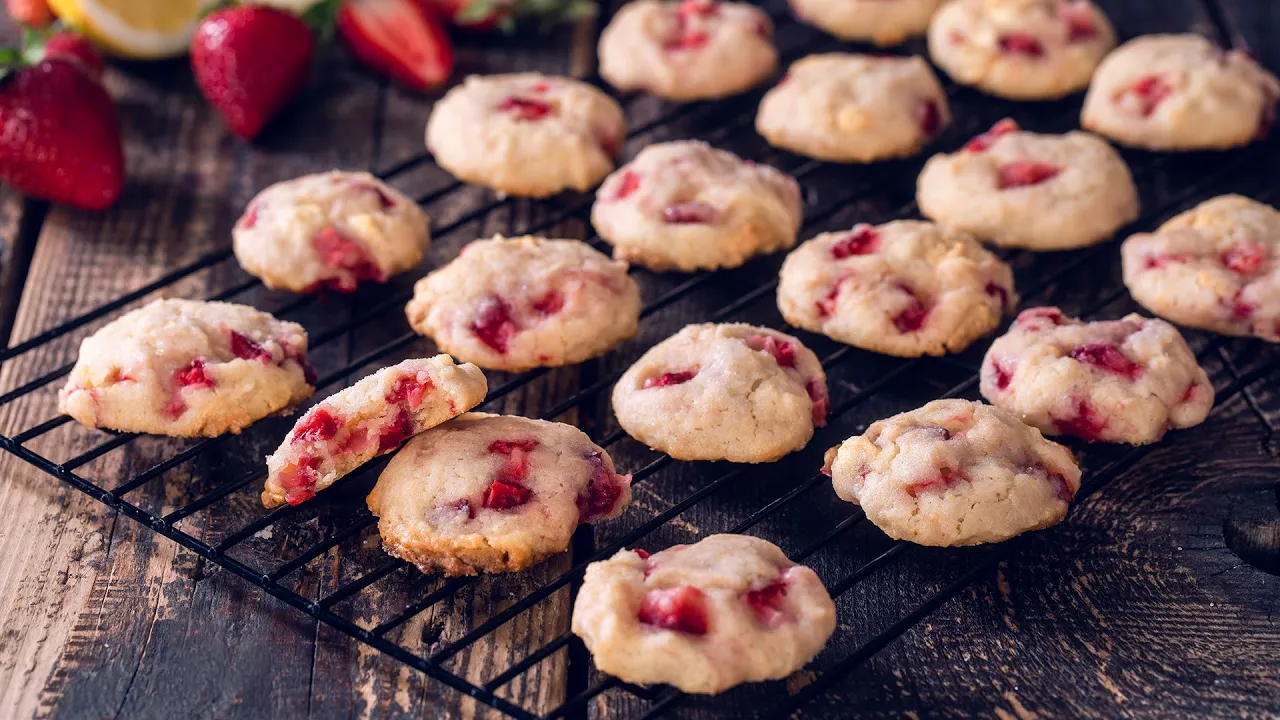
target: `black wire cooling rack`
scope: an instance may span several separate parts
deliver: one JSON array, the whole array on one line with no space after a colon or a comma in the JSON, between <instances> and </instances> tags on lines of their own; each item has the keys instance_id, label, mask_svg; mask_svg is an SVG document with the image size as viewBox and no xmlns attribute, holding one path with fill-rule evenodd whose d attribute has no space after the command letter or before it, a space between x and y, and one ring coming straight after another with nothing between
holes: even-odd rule
<instances>
[{"instance_id":1,"label":"black wire cooling rack","mask_svg":"<svg viewBox=\"0 0 1280 720\"><path fill-rule=\"evenodd\" d=\"M497 374L485 408L495 409L522 391L539 391L543 418L577 422L616 457L649 458L629 465L638 489L683 472L696 474L695 489L658 507L632 506L616 526L580 527L568 559L553 560L534 570L513 601L444 640L405 630L426 614L491 578L442 578L418 575L403 562L359 546L377 531L361 500L381 462L350 476L309 504L264 512L256 500L264 474L260 459L285 433L289 420L264 420L242 436L193 441L172 441L83 429L61 416L40 420L0 440L5 450L221 567L297 610L502 713L519 718L586 717L592 700L605 693L627 693L636 717L667 715L696 700L668 688L641 688L598 674L564 622L528 653L475 670L458 666L457 657L514 622L535 622L540 603L572 596L587 564L661 536L690 511L723 502L726 489L759 488L741 520L708 532L759 532L768 524L784 526L775 539L799 563L838 548L821 568L832 595L845 604L853 587L893 562L911 562L912 546L875 535L858 509L836 500L817 471L822 451L878 418L942 396L976 397L977 369L984 346L944 359L899 360L876 356L799 333L820 355L832 382L831 424L802 452L769 468L681 463L638 447L611 422L606 392L631 360L687 321L746 319L785 328L771 307L781 255L730 272L656 276L637 270L646 296L641 335L610 358L585 364L578 387L560 391L555 371L537 370L517 375ZM33 393L55 393L72 362L49 370L19 361L30 352L61 342L72 361L75 341L114 316L158 294L176 294L194 277L231 278L211 299L249 301L282 317L309 317L313 358L322 370L318 398L398 357L430 354L430 344L406 329L401 313L410 280L362 292L341 314L322 309L331 298L280 296L234 268L230 248L214 252L87 313L74 317L0 351L5 373L0 408ZM793 173L807 198L804 237L859 221L878 222L916 214L909 200L922 158L867 167L834 166L771 150L751 130L759 91L726 102L667 105L629 133L629 149L688 133ZM1232 189L1274 203L1264 177L1280 153L1274 140L1234 154L1169 156L1126 151L1144 197L1144 215L1118 236L1152 228L1168 217L1210 196ZM957 555L959 569L877 631L834 642L812 665L812 682L751 705L751 714L782 717L806 709L825 714L810 704L1024 543L1021 539ZM1118 249L1115 242L1066 254L1001 253L1015 268L1022 307L1056 301L1075 316L1112 316L1134 307L1118 278ZM501 211L510 211L508 233L545 233L586 220L591 198L578 196L534 203L495 197L434 228L435 246L447 259L476 234L476 224ZM957 120L932 150L953 149L1003 116L1014 116L1027 129L1063 132L1076 126L1080 100L1020 105L1005 103L947 84ZM1218 412L1280 366L1264 344L1189 333L1199 358L1214 371ZM1151 448L1077 447L1086 469L1080 502L1140 460ZM526 708L509 690L554 657L565 663L568 692L555 707ZM783 62L841 45L773 10ZM343 570L327 593L306 589L309 566L344 547ZM206 477L189 501L169 507L142 490L196 476ZM94 474L117 454L130 455L130 466L146 468L123 477ZM463 189L448 182L417 199L430 212ZM351 606L396 574L397 591L381 593L377 612ZM423 154L377 173L391 182L431 162ZM304 527L327 504L344 504L344 512L324 530ZM1239 371L1224 343L1270 359ZM879 539L872 552L851 552L849 536L856 527ZM374 341L352 339L380 321L391 329ZM534 224L515 221L517 205L541 214ZM346 347L344 360L326 365L326 350ZM802 514L804 532L784 516ZM622 97L630 112L643 100ZM292 539L272 544L272 532ZM1087 292L1063 293L1083 283ZM1219 22L1219 40L1231 40Z\"/></svg>"}]
</instances>

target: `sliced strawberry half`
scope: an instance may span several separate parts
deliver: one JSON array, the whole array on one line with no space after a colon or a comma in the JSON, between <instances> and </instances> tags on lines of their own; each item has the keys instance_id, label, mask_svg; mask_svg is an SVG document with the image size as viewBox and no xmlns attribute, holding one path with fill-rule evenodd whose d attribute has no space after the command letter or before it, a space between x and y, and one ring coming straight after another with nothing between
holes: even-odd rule
<instances>
[{"instance_id":1,"label":"sliced strawberry half","mask_svg":"<svg viewBox=\"0 0 1280 720\"><path fill-rule=\"evenodd\" d=\"M422 92L443 85L454 69L454 51L441 23L426 7L415 0L350 0L342 5L337 17L337 29L358 60L370 69L414 90Z\"/></svg>"}]
</instances>

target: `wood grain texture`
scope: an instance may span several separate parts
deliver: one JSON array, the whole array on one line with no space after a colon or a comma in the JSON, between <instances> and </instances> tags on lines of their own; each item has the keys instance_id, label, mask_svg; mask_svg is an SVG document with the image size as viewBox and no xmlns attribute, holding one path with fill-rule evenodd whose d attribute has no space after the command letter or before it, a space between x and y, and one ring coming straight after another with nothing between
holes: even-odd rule
<instances>
[{"instance_id":1,"label":"wood grain texture","mask_svg":"<svg viewBox=\"0 0 1280 720\"><path fill-rule=\"evenodd\" d=\"M1269 375L1199 428L1177 434L1081 502L1064 525L997 549L1002 562L802 711L805 717L1067 717L1268 716L1280 712L1274 616L1280 596L1275 564L1280 398ZM494 713L370 648L282 606L254 588L6 455L0 462L0 558L0 708L14 717L492 717ZM273 180L331 166L389 168L418 157L430 102L382 85L336 58L315 88L250 150L230 138L194 94L182 64L112 72L111 82L126 121L132 182L124 205L104 218L53 210L39 237L12 335L16 342L225 244L230 225L251 193ZM633 506L621 519L579 531L572 552L516 576L477 579L388 635L412 653L435 653L591 554L717 481L709 496L634 544L652 550L726 530L814 475L824 450L881 417L908 409L964 383L985 347L957 357L914 364L855 350L829 370L836 407L877 390L819 433L806 450L768 467L735 469L719 464L672 464L638 482ZM722 103L681 108L648 97L625 100L632 126L674 115L674 120L627 142L629 154L656 140L697 137L804 175L809 223L805 234L912 214L913 178L924 158L869 167L818 167L767 146L750 128L755 93ZM718 698L684 700L674 714L697 718L750 716L798 691L993 551L981 548L955 551L912 549L839 596L840 624L830 646L811 667L782 682L743 687ZM281 580L305 598L319 598L386 561L362 502L382 463L376 463L231 552L234 558L268 570L354 525L357 533ZM768 291L738 308L729 303L776 277L777 256L707 278L679 302L648 317L638 337L604 358L546 374L486 409L537 416L581 388L618 371L685 323L718 315L784 328ZM747 529L797 554L845 526L806 560L833 587L893 546L818 481L784 509ZM1186 192L1205 183L1277 202L1270 174L1280 153L1275 139L1245 152L1175 157L1126 152L1142 186L1147 228L1199 198ZM1119 287L1115 245L1080 253L1010 254L1026 304L1059 304L1068 311L1117 318L1135 307ZM180 466L127 496L148 510L169 510L251 472L291 423L276 417ZM487 681L567 629L572 582L445 662L445 668L474 683ZM593 32L580 28L552 38L476 41L460 53L460 74L531 68L588 73ZM1006 114L1039 131L1074 128L1080 100L1015 106L957 88L950 93L958 120L940 143L952 148ZM545 712L601 678L575 640L498 692L534 712ZM339 615L371 628L443 584L403 567L334 608ZM1213 35L1218 30L1200 2L1104 1L1123 35L1191 29ZM468 239L525 227L579 197L540 203L508 200L434 244L424 270L449 260ZM404 320L394 307L314 351L322 375L404 335ZM289 312L317 337L409 288L413 276L345 298L323 298ZM79 469L108 487L191 444L150 439L130 443ZM182 529L213 543L263 514L250 485L180 523ZM1234 339L1205 353L1216 386L1280 360L1275 346ZM0 367L0 392L71 359L84 329ZM8 434L54 416L51 387L0 409L0 431ZM427 207L437 228L497 200L484 190L461 188L436 197ZM554 418L579 424L597 441L616 431L603 391ZM69 458L109 437L65 426L30 445L56 460ZM231 261L185 279L173 291L199 297L246 279ZM648 706L625 689L615 687L572 716L632 717ZM451 179L428 162L392 178L413 196L452 188ZM789 22L777 34L785 59L837 46ZM1275 35L1246 0L1223 5L1257 43ZM620 467L639 470L659 456L624 437L608 447ZM691 279L638 272L645 299L652 301ZM235 298L268 309L285 307L292 298L253 287ZM1107 467L1124 449L1078 446L1091 473ZM368 368L434 349L421 339L407 341ZM592 238L581 222L569 222L548 234ZM804 340L824 358L838 346L807 334ZM1192 332L1193 345L1203 349L1212 338ZM0 203L0 233L12 226Z\"/></svg>"}]
</instances>

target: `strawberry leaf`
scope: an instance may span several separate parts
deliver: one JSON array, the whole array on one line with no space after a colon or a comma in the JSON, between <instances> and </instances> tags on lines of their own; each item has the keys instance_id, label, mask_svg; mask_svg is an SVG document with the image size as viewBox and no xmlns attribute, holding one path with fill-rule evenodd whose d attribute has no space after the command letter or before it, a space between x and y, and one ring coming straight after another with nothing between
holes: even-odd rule
<instances>
[{"instance_id":1,"label":"strawberry leaf","mask_svg":"<svg viewBox=\"0 0 1280 720\"><path fill-rule=\"evenodd\" d=\"M330 42L335 32L337 14L344 0L323 0L308 8L302 15L302 20L316 33L318 41L322 44Z\"/></svg>"},{"instance_id":2,"label":"strawberry leaf","mask_svg":"<svg viewBox=\"0 0 1280 720\"><path fill-rule=\"evenodd\" d=\"M456 15L455 22L461 25L479 24L489 19L491 15L504 11L503 5L493 0L470 0Z\"/></svg>"}]
</instances>

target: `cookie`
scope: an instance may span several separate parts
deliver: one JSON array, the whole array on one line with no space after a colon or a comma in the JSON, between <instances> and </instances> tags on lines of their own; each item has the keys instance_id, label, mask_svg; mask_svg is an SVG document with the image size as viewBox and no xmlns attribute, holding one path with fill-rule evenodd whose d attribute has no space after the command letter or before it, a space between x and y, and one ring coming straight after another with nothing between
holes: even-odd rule
<instances>
[{"instance_id":1,"label":"cookie","mask_svg":"<svg viewBox=\"0 0 1280 720\"><path fill-rule=\"evenodd\" d=\"M946 0L895 0L889 3L882 0L788 0L796 19L819 28L836 37L848 41L870 42L878 46L890 46L900 44L910 37L924 34L934 13Z\"/></svg>"},{"instance_id":2,"label":"cookie","mask_svg":"<svg viewBox=\"0 0 1280 720\"><path fill-rule=\"evenodd\" d=\"M601 34L599 44L599 73L604 80L620 91L644 90L667 99L683 101L723 98L749 90L772 76L777 66L778 57L772 41L773 24L764 12L751 4L710 0L686 0L662 2L655 0L636 0L621 7Z\"/></svg>"},{"instance_id":3,"label":"cookie","mask_svg":"<svg viewBox=\"0 0 1280 720\"><path fill-rule=\"evenodd\" d=\"M619 424L630 436L679 460L723 460L746 463L771 462L806 445L816 427L824 426L829 404L825 375L817 357L796 338L774 330L745 324L692 324L650 349L625 372L613 389L612 404Z\"/></svg>"},{"instance_id":4,"label":"cookie","mask_svg":"<svg viewBox=\"0 0 1280 720\"><path fill-rule=\"evenodd\" d=\"M989 401L1049 435L1068 434L1085 440L1143 445L1159 441L1167 430L1191 427L1202 423L1213 406L1214 388L1180 333L1169 323L1132 314L1118 321L1083 322L1066 317L1055 307L1039 307L1023 311L1007 333L994 342L984 358L981 375L981 393Z\"/></svg>"},{"instance_id":5,"label":"cookie","mask_svg":"<svg viewBox=\"0 0 1280 720\"><path fill-rule=\"evenodd\" d=\"M1084 103L1081 121L1083 127L1126 145L1157 150L1224 149L1246 145L1267 133L1275 119L1280 82L1242 50L1223 50L1197 34L1142 36L1126 43L1107 56L1095 74Z\"/></svg>"},{"instance_id":6,"label":"cookie","mask_svg":"<svg viewBox=\"0 0 1280 720\"><path fill-rule=\"evenodd\" d=\"M821 160L865 163L915 155L951 122L949 106L938 79L923 58L831 53L807 56L792 64L786 76L762 98L756 119L756 129L771 145Z\"/></svg>"},{"instance_id":7,"label":"cookie","mask_svg":"<svg viewBox=\"0 0 1280 720\"><path fill-rule=\"evenodd\" d=\"M1217 197L1171 219L1152 234L1136 234L1125 241L1121 249L1124 282L1135 299L1153 313L1179 324L1234 336L1254 336L1270 342L1280 342L1280 211L1245 197L1230 195Z\"/></svg>"},{"instance_id":8,"label":"cookie","mask_svg":"<svg viewBox=\"0 0 1280 720\"><path fill-rule=\"evenodd\" d=\"M213 437L242 430L257 420L295 406L314 392L314 374L307 362L307 334L301 326L246 306L221 302L163 299L126 313L82 341L78 359L59 395L59 411L90 427L181 437Z\"/></svg>"},{"instance_id":9,"label":"cookie","mask_svg":"<svg viewBox=\"0 0 1280 720\"><path fill-rule=\"evenodd\" d=\"M1011 268L965 233L921 221L895 221L880 226L858 225L850 231L822 234L806 242L790 254L781 267L777 301L781 313L790 325L825 335L846 344L881 353L909 357L959 352L997 327L1005 312L1014 309L1017 301Z\"/></svg>"},{"instance_id":10,"label":"cookie","mask_svg":"<svg viewBox=\"0 0 1280 720\"><path fill-rule=\"evenodd\" d=\"M455 260L418 281L406 312L411 327L434 340L441 350L487 369L520 371L535 367L552 367L578 363L606 352L636 334L641 306L639 289L623 262L615 261L577 240L551 240L529 236L514 238L495 237L469 243Z\"/></svg>"},{"instance_id":11,"label":"cookie","mask_svg":"<svg viewBox=\"0 0 1280 720\"><path fill-rule=\"evenodd\" d=\"M1015 100L1041 100L1056 99L1085 89L1102 59L1116 45L1116 34L1104 13L1089 0L957 0L947 4L934 15L928 31L929 52L933 61L957 83L974 87L988 94Z\"/></svg>"},{"instance_id":12,"label":"cookie","mask_svg":"<svg viewBox=\"0 0 1280 720\"><path fill-rule=\"evenodd\" d=\"M616 101L592 86L576 80L533 73L516 73L469 77L435 104L426 129L426 146L440 166L458 179L516 196L546 197L567 189L587 191L612 170L626 133L623 111Z\"/></svg>"},{"instance_id":13,"label":"cookie","mask_svg":"<svg viewBox=\"0 0 1280 720\"><path fill-rule=\"evenodd\" d=\"M456 365L450 356L441 355L428 359L411 359L382 369L323 400L302 416L274 453L267 458L268 476L260 499L268 509L285 503L296 505L311 498L331 484L376 457L393 451L410 438L461 414L481 402L487 393L487 382L481 371L472 364Z\"/></svg>"},{"instance_id":14,"label":"cookie","mask_svg":"<svg viewBox=\"0 0 1280 720\"><path fill-rule=\"evenodd\" d=\"M853 437L827 452L824 472L830 475L838 497L861 506L869 520L892 538L930 546L964 546L1003 541L1025 532L1051 526L1061 521L1080 486L1081 473L1069 449L1044 438L1041 433L1003 409L960 399L946 399L873 423L862 436Z\"/></svg>"},{"instance_id":15,"label":"cookie","mask_svg":"<svg viewBox=\"0 0 1280 720\"><path fill-rule=\"evenodd\" d=\"M241 266L269 287L305 293L327 288L351 293L361 281L383 282L391 276L419 265L430 244L429 219L413 200L367 173L332 172L309 175L272 185L257 194L233 229L233 250Z\"/></svg>"},{"instance_id":16,"label":"cookie","mask_svg":"<svg viewBox=\"0 0 1280 720\"><path fill-rule=\"evenodd\" d=\"M652 144L603 182L592 209L591 221L602 238L614 246L614 256L660 271L673 269L683 271L737 267L753 256L793 247L802 221L802 202L796 180L769 166L746 162L726 151L715 149L699 140Z\"/></svg>"},{"instance_id":17,"label":"cookie","mask_svg":"<svg viewBox=\"0 0 1280 720\"><path fill-rule=\"evenodd\" d=\"M631 683L648 684L666 683L688 693L716 694L739 684L785 678L820 652L836 625L835 605L819 578L810 568L791 562L777 546L746 535L712 535L692 545L678 545L651 556L640 550L623 550L607 560L589 564L572 614L572 631L584 641L598 669Z\"/></svg>"},{"instance_id":18,"label":"cookie","mask_svg":"<svg viewBox=\"0 0 1280 720\"><path fill-rule=\"evenodd\" d=\"M577 428L564 424L517 417L470 413L414 437L389 463L366 501L377 518L384 551L416 565L423 573L438 569L450 576L519 571L566 549L577 525L616 517L631 503L630 475L618 475L608 454Z\"/></svg>"},{"instance_id":19,"label":"cookie","mask_svg":"<svg viewBox=\"0 0 1280 720\"><path fill-rule=\"evenodd\" d=\"M1109 239L1120 228L1139 217L1139 198L1131 173L1119 154L1105 141L1082 131L1053 136L1022 131L1013 120L1005 119L955 153L934 155L926 164L918 179L917 200L921 214L947 227L963 230L997 246L1038 250L1058 250L1085 247Z\"/></svg>"}]
</instances>

